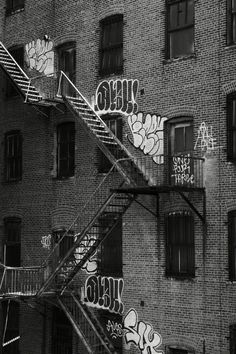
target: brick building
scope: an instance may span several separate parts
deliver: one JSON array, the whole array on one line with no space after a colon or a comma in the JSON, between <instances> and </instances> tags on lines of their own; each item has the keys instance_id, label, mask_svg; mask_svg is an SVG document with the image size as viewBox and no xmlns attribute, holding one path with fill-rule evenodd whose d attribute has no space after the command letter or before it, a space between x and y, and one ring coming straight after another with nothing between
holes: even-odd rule
<instances>
[{"instance_id":1,"label":"brick building","mask_svg":"<svg viewBox=\"0 0 236 354\"><path fill-rule=\"evenodd\" d=\"M236 175L235 171L236 151L236 2L232 0L219 1L173 0L159 1L119 0L3 0L0 4L0 174L0 242L1 354L143 353L194 354L236 353Z\"/></svg>"}]
</instances>

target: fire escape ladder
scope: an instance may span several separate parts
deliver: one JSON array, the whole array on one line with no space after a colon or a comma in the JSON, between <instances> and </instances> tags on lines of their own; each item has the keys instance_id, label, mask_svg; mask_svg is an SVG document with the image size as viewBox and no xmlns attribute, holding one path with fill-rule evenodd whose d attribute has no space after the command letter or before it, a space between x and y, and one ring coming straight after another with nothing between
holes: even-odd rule
<instances>
[{"instance_id":1,"label":"fire escape ladder","mask_svg":"<svg viewBox=\"0 0 236 354\"><path fill-rule=\"evenodd\" d=\"M97 318L93 312L89 310L89 308L81 304L79 297L71 293L70 295L66 296L61 296L57 298L57 300L64 312L67 317L71 323L75 331L81 340L85 347L88 353L94 354L96 353L103 354L107 354L116 353L115 349L112 343L106 334L102 326Z\"/></svg>"},{"instance_id":2,"label":"fire escape ladder","mask_svg":"<svg viewBox=\"0 0 236 354\"><path fill-rule=\"evenodd\" d=\"M89 135L105 155L111 162L112 164L116 163L117 170L118 170L126 181L131 184L145 186L151 183L147 171L138 166L135 159L120 141L112 132L98 114L94 110L93 108L86 99L64 73L61 72L60 84L63 88L62 80L66 80L67 88L69 86L73 94L71 97L60 92L60 85L59 88L59 92L58 96L63 98L66 106L79 121L84 129Z\"/></svg>"},{"instance_id":3,"label":"fire escape ladder","mask_svg":"<svg viewBox=\"0 0 236 354\"><path fill-rule=\"evenodd\" d=\"M58 252L59 254L60 243L55 246L47 260L47 264L50 270L50 274L43 284L37 295L40 296L46 292L55 290L62 294L64 291L74 278L77 273L85 264L96 251L105 238L108 236L119 220L129 207L133 201L135 197L130 195L122 194L115 192L111 192L106 199L100 206L96 205L96 209L89 215L87 220L82 220L84 215L80 216L82 221L76 219L76 223L80 228L79 232L77 232L74 238L74 242L62 258L58 260ZM60 241L62 243L64 238L65 240L68 230ZM104 193L102 188L98 188L100 193ZM95 195L93 203L97 204ZM89 211L90 206L88 205L86 207Z\"/></svg>"},{"instance_id":4,"label":"fire escape ladder","mask_svg":"<svg viewBox=\"0 0 236 354\"><path fill-rule=\"evenodd\" d=\"M9 52L5 47L1 41L0 43L0 66L6 74L11 80L13 84L17 90L24 98L26 102L35 103L43 99L40 94L32 84L30 79L18 64Z\"/></svg>"}]
</instances>

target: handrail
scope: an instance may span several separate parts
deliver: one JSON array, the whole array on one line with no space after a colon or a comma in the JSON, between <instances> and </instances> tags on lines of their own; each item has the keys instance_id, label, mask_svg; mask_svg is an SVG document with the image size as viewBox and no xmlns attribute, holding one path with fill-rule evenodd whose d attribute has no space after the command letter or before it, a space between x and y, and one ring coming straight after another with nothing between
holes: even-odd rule
<instances>
[{"instance_id":1,"label":"handrail","mask_svg":"<svg viewBox=\"0 0 236 354\"><path fill-rule=\"evenodd\" d=\"M85 101L88 106L93 112L100 122L112 136L113 138L119 146L121 146L123 150L124 150L128 157L133 158L133 157L129 151L120 141L108 127L98 114L96 112L88 101L82 94L74 84L62 70L61 73L59 81L57 97L61 97L63 96L59 94L62 78L62 76L64 76L68 82L75 90L81 98ZM68 97L69 99L69 96Z\"/></svg>"},{"instance_id":2,"label":"handrail","mask_svg":"<svg viewBox=\"0 0 236 354\"><path fill-rule=\"evenodd\" d=\"M25 78L29 80L29 77L27 75L19 65L13 57L6 48L0 40L0 44L11 58L22 73L25 77Z\"/></svg>"}]
</instances>

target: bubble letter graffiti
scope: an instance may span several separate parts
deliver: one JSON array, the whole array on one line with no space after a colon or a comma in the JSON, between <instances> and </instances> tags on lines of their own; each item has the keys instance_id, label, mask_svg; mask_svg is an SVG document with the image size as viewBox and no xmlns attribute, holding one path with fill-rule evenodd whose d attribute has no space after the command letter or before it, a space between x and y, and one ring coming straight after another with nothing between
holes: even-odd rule
<instances>
[{"instance_id":1,"label":"bubble letter graffiti","mask_svg":"<svg viewBox=\"0 0 236 354\"><path fill-rule=\"evenodd\" d=\"M136 102L136 98L138 91L139 84L138 80L129 80L123 79L125 80L117 80L105 81L101 82L97 88L95 96L95 110L100 114L111 113L115 113L127 114L136 113L138 109L138 106Z\"/></svg>"},{"instance_id":2,"label":"bubble letter graffiti","mask_svg":"<svg viewBox=\"0 0 236 354\"><path fill-rule=\"evenodd\" d=\"M140 148L145 154L151 156L157 164L163 163L163 146L163 136L164 122L167 118L149 114L145 116L141 111L137 114L129 115L128 118L128 123L133 136L133 144L136 148Z\"/></svg>"},{"instance_id":3,"label":"bubble letter graffiti","mask_svg":"<svg viewBox=\"0 0 236 354\"><path fill-rule=\"evenodd\" d=\"M34 69L46 75L51 75L54 71L54 58L53 43L52 41L48 41L37 39L37 41L33 41L27 44L26 44L25 48L26 56L26 62L28 66L30 69Z\"/></svg>"},{"instance_id":4,"label":"bubble letter graffiti","mask_svg":"<svg viewBox=\"0 0 236 354\"><path fill-rule=\"evenodd\" d=\"M162 344L162 340L160 334L157 332L155 332L150 324L140 321L138 321L138 317L137 313L134 309L130 309L125 317L124 322L124 330L126 330L125 339L127 344L131 343L138 347L142 354L163 354L162 351L155 349Z\"/></svg>"},{"instance_id":5,"label":"bubble letter graffiti","mask_svg":"<svg viewBox=\"0 0 236 354\"><path fill-rule=\"evenodd\" d=\"M116 279L111 277L91 276L86 279L85 285L83 290L82 288L82 301L89 306L94 307L101 309L105 309L111 312L116 313L122 314L124 309L122 301L122 295L124 284L123 279L119 278Z\"/></svg>"}]
</instances>

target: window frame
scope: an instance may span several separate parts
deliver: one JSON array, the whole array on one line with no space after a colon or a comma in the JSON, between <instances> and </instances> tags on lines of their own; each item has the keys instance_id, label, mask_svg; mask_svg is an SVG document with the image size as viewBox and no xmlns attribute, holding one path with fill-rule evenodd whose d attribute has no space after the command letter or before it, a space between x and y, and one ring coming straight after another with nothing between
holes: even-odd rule
<instances>
[{"instance_id":1,"label":"window frame","mask_svg":"<svg viewBox=\"0 0 236 354\"><path fill-rule=\"evenodd\" d=\"M227 95L226 103L227 107L227 157L228 161L236 161L236 92L234 92ZM233 120L235 120L235 125L233 124ZM235 113L235 119L233 118ZM235 146L235 153L234 151L234 147ZM234 139L235 139L235 144L234 143ZM234 133L235 134L235 138L234 137Z\"/></svg>"},{"instance_id":2,"label":"window frame","mask_svg":"<svg viewBox=\"0 0 236 354\"><path fill-rule=\"evenodd\" d=\"M8 324L5 335L5 342L6 342L19 336L20 332L20 303L16 301L12 300L9 303L8 300L3 300L2 303L2 313L3 323L5 323L8 305L9 307L8 320ZM7 348L8 348L6 352L9 354L18 354L20 353L19 348L19 340L18 340L11 342ZM5 350L3 350L3 353L5 353Z\"/></svg>"},{"instance_id":3,"label":"window frame","mask_svg":"<svg viewBox=\"0 0 236 354\"><path fill-rule=\"evenodd\" d=\"M195 17L194 0L170 0L166 0L166 59L173 59L190 56L194 54L195 50L194 40L195 36L194 30L195 28ZM172 27L170 23L170 10L171 6L185 2L186 7L188 2L188 1L192 1L193 3L193 16L192 20L190 24L185 24L181 26L177 26L173 28ZM191 52L183 53L176 55L171 55L171 42L170 38L172 33L174 33L185 30L191 29L192 28L193 29L192 40L192 46L193 48ZM186 18L187 13L188 13L186 9L185 18ZM180 14L180 11L176 12Z\"/></svg>"},{"instance_id":4,"label":"window frame","mask_svg":"<svg viewBox=\"0 0 236 354\"><path fill-rule=\"evenodd\" d=\"M114 74L119 74L123 73L123 60L124 62L123 53L123 29L124 25L123 18L123 14L118 14L107 17L100 21L100 37L99 58L99 72L100 76L104 76ZM115 23L119 24L120 22L120 31L121 41L117 43L113 43L104 46L103 43L105 31L108 26ZM115 65L114 67L110 65L103 68L103 60L105 56L105 53L109 53L111 55L112 51L116 49L120 50L119 51L120 60L121 64L120 66ZM107 31L112 32L109 29Z\"/></svg>"},{"instance_id":5,"label":"window frame","mask_svg":"<svg viewBox=\"0 0 236 354\"><path fill-rule=\"evenodd\" d=\"M191 278L195 277L195 248L194 225L194 218L191 212L187 211L182 211L180 212L174 212L168 213L165 217L166 255L166 276L170 277L181 278ZM181 227L185 232L184 237L186 237L187 231L187 227L189 227L189 234L187 237L189 242L181 242L181 237L176 232L180 223L181 219L183 220ZM187 270L181 270L181 266L183 258L183 252L186 250L191 257L185 261L187 265ZM178 269L175 268L173 254L175 255L176 249L176 248L178 252L177 256L178 260ZM172 239L176 238L177 242ZM179 221L175 218L180 218ZM172 220L172 224L171 225L170 220ZM174 229L175 233L173 234Z\"/></svg>"},{"instance_id":6,"label":"window frame","mask_svg":"<svg viewBox=\"0 0 236 354\"><path fill-rule=\"evenodd\" d=\"M64 122L57 125L57 178L60 179L69 178L74 176L75 172L75 133L76 135L75 126L75 122ZM61 149L61 148L64 143L66 146L66 154L65 152L66 157L63 157L63 153ZM62 161L66 161L67 163L67 168L64 170L62 167ZM68 135L65 137L67 138L62 141L61 139L62 133ZM73 155L70 155L71 151L73 151Z\"/></svg>"},{"instance_id":7,"label":"window frame","mask_svg":"<svg viewBox=\"0 0 236 354\"><path fill-rule=\"evenodd\" d=\"M227 0L227 39L227 45L232 45L236 44L236 1L235 4L235 9L233 9L232 2L234 0Z\"/></svg>"},{"instance_id":8,"label":"window frame","mask_svg":"<svg viewBox=\"0 0 236 354\"><path fill-rule=\"evenodd\" d=\"M17 63L23 70L24 66L24 46L22 45L19 45L15 46L8 48L8 50L11 55ZM7 76L6 79L6 87L5 96L7 100L19 96L19 92L18 91L17 86L15 86L11 79Z\"/></svg>"},{"instance_id":9,"label":"window frame","mask_svg":"<svg viewBox=\"0 0 236 354\"><path fill-rule=\"evenodd\" d=\"M235 281L236 279L236 210L232 210L228 212L228 258L229 276L229 280L231 281ZM235 223L234 221L235 218Z\"/></svg>"},{"instance_id":10,"label":"window frame","mask_svg":"<svg viewBox=\"0 0 236 354\"><path fill-rule=\"evenodd\" d=\"M230 333L229 340L230 350L230 354L235 354L236 352L236 323L234 323L229 326L229 335Z\"/></svg>"},{"instance_id":11,"label":"window frame","mask_svg":"<svg viewBox=\"0 0 236 354\"><path fill-rule=\"evenodd\" d=\"M6 132L4 136L4 180L6 183L17 182L21 180L22 178L22 173L23 147L23 140L22 135L20 130L12 130L7 132ZM10 147L13 151L14 149L14 153L11 157L9 150L10 152ZM15 141L17 142L12 142L12 145L10 145L10 138L14 139L11 141ZM14 172L10 171L12 170L14 169ZM13 176L10 175L13 174Z\"/></svg>"},{"instance_id":12,"label":"window frame","mask_svg":"<svg viewBox=\"0 0 236 354\"><path fill-rule=\"evenodd\" d=\"M8 218L4 218L4 263L8 266L16 267L20 267L21 265L21 218L17 217L6 217ZM19 255L17 260L15 256L13 260L18 262L9 264L7 260L8 256L8 251L13 248L18 255ZM11 238L12 231L13 229L14 236L15 237Z\"/></svg>"},{"instance_id":13,"label":"window frame","mask_svg":"<svg viewBox=\"0 0 236 354\"><path fill-rule=\"evenodd\" d=\"M71 41L63 43L57 47L58 67L58 71L63 71L68 77L73 84L76 85L76 42L74 41ZM62 88L62 92L63 94L67 94L70 96L74 96L75 92L66 79L62 77L62 83L61 81ZM71 67L69 71L66 68L66 53L68 53L71 52L71 57L72 55L73 59L69 59L73 62L73 67Z\"/></svg>"},{"instance_id":14,"label":"window frame","mask_svg":"<svg viewBox=\"0 0 236 354\"><path fill-rule=\"evenodd\" d=\"M23 11L25 7L25 0L6 0L6 16L13 14L20 11ZM19 4L14 4L17 2L19 2Z\"/></svg>"}]
</instances>

